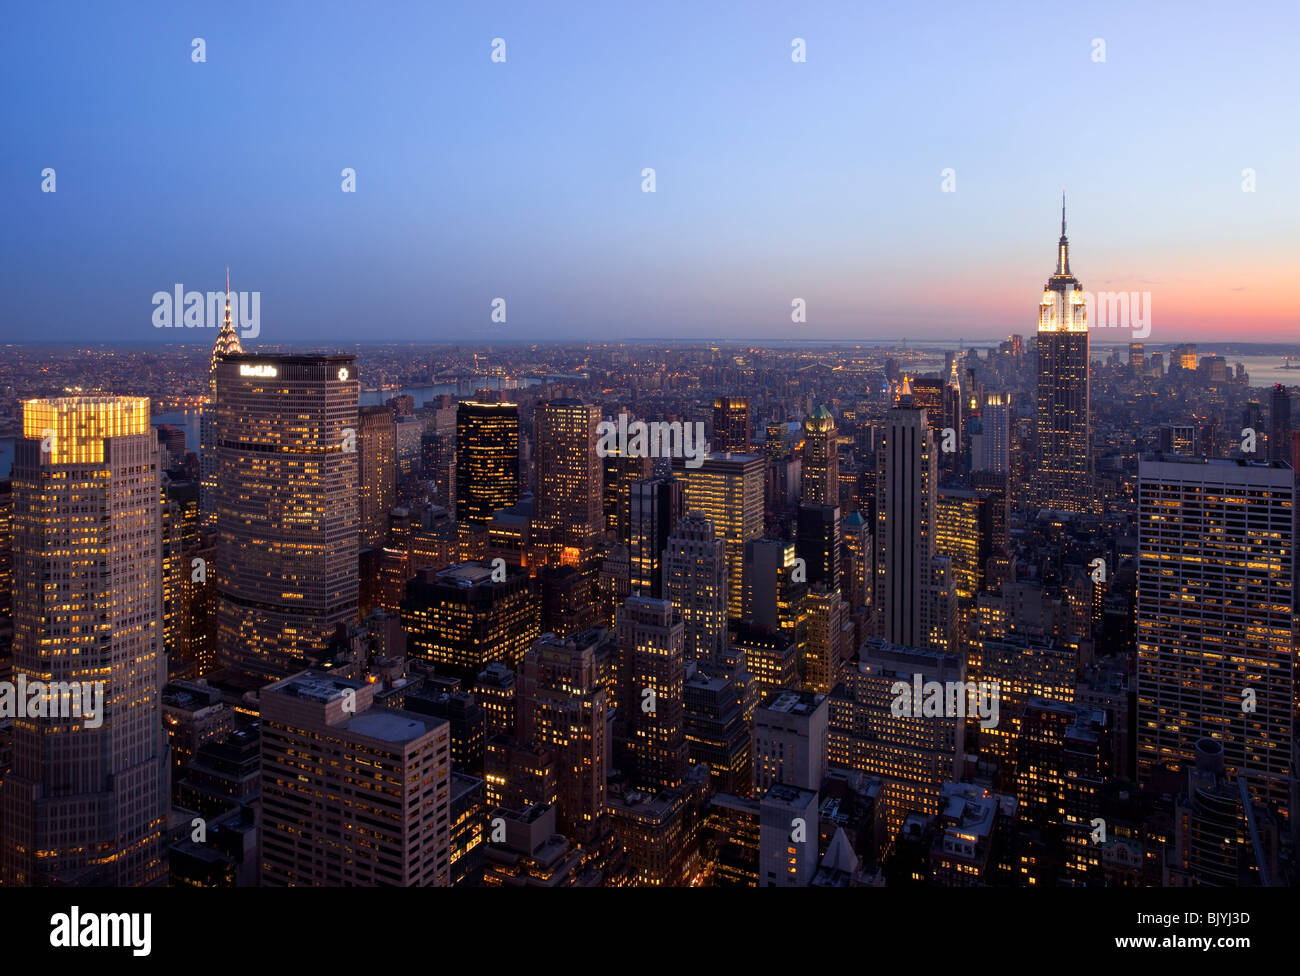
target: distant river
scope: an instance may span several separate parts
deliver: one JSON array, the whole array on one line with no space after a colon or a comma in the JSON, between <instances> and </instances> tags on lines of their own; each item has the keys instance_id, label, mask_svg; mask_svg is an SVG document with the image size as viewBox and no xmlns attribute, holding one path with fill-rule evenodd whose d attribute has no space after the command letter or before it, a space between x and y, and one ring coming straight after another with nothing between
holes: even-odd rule
<instances>
[{"instance_id":1,"label":"distant river","mask_svg":"<svg viewBox=\"0 0 1300 976\"><path fill-rule=\"evenodd\" d=\"M1245 366L1250 379L1251 386L1271 386L1277 382L1287 386L1300 386L1300 369L1281 369L1281 356L1243 356L1239 357L1225 356L1230 368L1235 362L1242 362Z\"/></svg>"}]
</instances>

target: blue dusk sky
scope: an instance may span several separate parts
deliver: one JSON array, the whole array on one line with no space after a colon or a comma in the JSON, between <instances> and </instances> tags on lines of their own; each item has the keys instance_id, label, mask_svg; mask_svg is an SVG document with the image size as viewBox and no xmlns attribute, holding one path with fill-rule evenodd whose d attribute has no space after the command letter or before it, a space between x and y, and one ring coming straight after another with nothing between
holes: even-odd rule
<instances>
[{"instance_id":1,"label":"blue dusk sky","mask_svg":"<svg viewBox=\"0 0 1300 976\"><path fill-rule=\"evenodd\" d=\"M260 292L260 340L271 343L588 338L991 338L1034 331L1041 286L1054 268L1061 189L1068 189L1072 267L1086 289L1150 292L1151 341L1300 339L1295 263L1300 244L1300 4L1293 3L610 3L54 3L8 4L0 37L4 153L0 154L0 342L210 340L210 333L154 329L154 292L220 289L229 264L233 289ZM792 299L805 299L807 323L791 323ZM493 298L506 300L506 323L490 322ZM792 61L792 39L805 40L806 62ZM642 192L644 168L655 169L655 193ZM355 192L342 192L343 168L355 170ZM505 62L492 61L493 38L505 40ZM193 38L202 38L207 61L193 61ZM54 169L55 192L43 192L44 170ZM944 170L955 171L955 192L943 192Z\"/></svg>"}]
</instances>

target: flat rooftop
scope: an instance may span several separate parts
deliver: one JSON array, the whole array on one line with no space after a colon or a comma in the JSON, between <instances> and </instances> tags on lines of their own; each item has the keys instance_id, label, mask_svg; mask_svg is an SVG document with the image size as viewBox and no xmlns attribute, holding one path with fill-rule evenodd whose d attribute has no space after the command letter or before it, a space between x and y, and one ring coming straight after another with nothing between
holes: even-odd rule
<instances>
[{"instance_id":1,"label":"flat rooftop","mask_svg":"<svg viewBox=\"0 0 1300 976\"><path fill-rule=\"evenodd\" d=\"M778 783L771 786L761 801L765 803L774 801L785 805L803 807L816 798L816 792L787 784Z\"/></svg>"},{"instance_id":2,"label":"flat rooftop","mask_svg":"<svg viewBox=\"0 0 1300 976\"><path fill-rule=\"evenodd\" d=\"M767 700L763 703L762 708L769 711L802 716L811 715L826 697L812 692L792 690L780 690L770 694Z\"/></svg>"},{"instance_id":3,"label":"flat rooftop","mask_svg":"<svg viewBox=\"0 0 1300 976\"><path fill-rule=\"evenodd\" d=\"M859 662L860 669L909 676L916 673L934 677L957 678L963 660L955 654L894 644L879 638L870 638L860 647Z\"/></svg>"},{"instance_id":4,"label":"flat rooftop","mask_svg":"<svg viewBox=\"0 0 1300 976\"><path fill-rule=\"evenodd\" d=\"M440 582L446 582L468 584L479 584L491 580L492 572L491 566L478 563L462 563L450 566L438 572L435 578Z\"/></svg>"},{"instance_id":5,"label":"flat rooftop","mask_svg":"<svg viewBox=\"0 0 1300 976\"><path fill-rule=\"evenodd\" d=\"M313 672L307 672L284 680L266 689L266 692L280 694L320 703L327 703L341 698L349 691L355 691L362 687L361 683L323 676Z\"/></svg>"},{"instance_id":6,"label":"flat rooftop","mask_svg":"<svg viewBox=\"0 0 1300 976\"><path fill-rule=\"evenodd\" d=\"M371 709L352 717L337 727L354 734L388 742L403 743L418 739L434 729L443 720L423 717L400 710L379 710Z\"/></svg>"}]
</instances>

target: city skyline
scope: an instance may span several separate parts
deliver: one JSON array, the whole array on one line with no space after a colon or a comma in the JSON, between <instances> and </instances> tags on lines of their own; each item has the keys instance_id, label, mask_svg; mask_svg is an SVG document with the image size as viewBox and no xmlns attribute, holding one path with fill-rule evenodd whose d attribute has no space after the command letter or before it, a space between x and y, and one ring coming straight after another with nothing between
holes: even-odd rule
<instances>
[{"instance_id":1,"label":"city skyline","mask_svg":"<svg viewBox=\"0 0 1300 976\"><path fill-rule=\"evenodd\" d=\"M940 337L1004 334L1034 321L1018 284L1039 275L1041 227L1062 187L1069 188L1074 241L1089 257L1083 273L1095 290L1150 293L1153 341L1206 340L1249 332L1259 341L1295 334L1299 314L1290 282L1287 215L1300 207L1295 139L1275 119L1288 117L1295 73L1283 71L1285 29L1259 33L1248 17L1212 21L1214 40L1196 71L1186 69L1212 23L1207 10L1187 7L1176 17L1104 3L1064 30L1050 10L952 11L938 19L894 8L870 16L845 5L791 17L773 4L701 12L679 4L644 24L617 10L552 21L519 5L495 14L451 10L441 21L415 6L400 44L385 35L387 74L359 79L347 72L376 54L381 34L339 7L308 18L282 11L251 26L242 12L83 11L83 30L68 35L45 9L20 10L0 47L0 76L34 93L0 108L16 149L0 162L0 193L12 218L0 239L0 280L9 296L0 341L112 335L125 342L155 340L153 294L220 288L227 265L235 290L259 293L264 343L343 342L362 328L390 339L571 340L621 333L645 338ZM1041 127L1065 103L1079 124L1068 156L1045 153ZM1257 18L1294 24L1296 11L1283 4L1255 8ZM455 158L440 150L438 132L460 133ZM130 55L89 79L107 49ZM655 169L655 193L642 193L643 169ZM493 322L494 300L506 300L506 322ZM804 321L791 323L793 300L805 301ZM494 38L505 41L505 62L492 61ZM203 62L191 61L193 38L204 40ZM344 169L354 170L356 192L343 192ZM54 170L55 192L42 192L45 169ZM269 77L256 69L273 58L281 69ZM1199 139L1207 127L1239 138ZM93 138L113 119L114 139Z\"/></svg>"},{"instance_id":2,"label":"city skyline","mask_svg":"<svg viewBox=\"0 0 1300 976\"><path fill-rule=\"evenodd\" d=\"M772 0L616 8L244 5L16 12L0 46L0 79L23 83L0 108L15 149L0 159L0 285L7 286L0 354L0 888L965 888L986 890L1272 888L1300 885L1300 326L1289 215L1300 211L1289 6L1065 7L786 9ZM131 943L149 955L151 914L86 912L53 913L50 948ZM1233 890L1179 926L1211 933L1169 947L1239 948ZM933 938L933 912L867 892L898 936ZM1135 925L1159 925L1180 894L1148 892ZM270 945L321 942L287 911ZM1063 936L1083 917L1042 898ZM1084 926L1108 946L1104 912Z\"/></svg>"},{"instance_id":3,"label":"city skyline","mask_svg":"<svg viewBox=\"0 0 1300 976\"><path fill-rule=\"evenodd\" d=\"M1039 333L935 357L882 347L831 360L811 350L693 347L643 359L623 345L557 347L502 388L392 395L363 407L362 377L386 375L388 356L270 354L240 348L226 327L194 369L134 370L130 351L105 376L159 393L22 398L17 464L0 516L0 557L13 552L12 673L30 686L61 637L42 610L36 562L80 536L82 485L119 474L111 437L126 433L141 462L122 469L136 508L90 519L90 548L58 572L82 606L115 605L133 590L97 567L144 547L130 569L155 654L104 684L110 728L125 686L160 698L172 770L171 819L200 814L195 838L170 838L147 882L188 885L909 886L1273 884L1292 875L1293 821L1295 485L1291 390L1253 388L1245 368L1185 343L1165 353L1138 343L1092 362L1062 214L1056 269L1041 294ZM0 792L11 814L41 788L23 753L44 716L27 714L0 728ZM440 361L488 377L512 360L473 350ZM169 399L204 403L190 434L158 416ZM66 513L37 519L45 498L33 472L56 487L69 477ZM1091 831L1099 819L1141 840L1143 860ZM22 386L54 390L75 360L49 362ZM788 836L788 825L821 812L818 836ZM611 445L603 427L664 429ZM352 799L347 783L372 781L373 808ZM696 458L681 430L723 447ZM1206 629L1195 649L1179 636L1191 620ZM1219 552L1224 572L1205 570L1203 551ZM437 362L401 358L417 375ZM155 753L149 790L165 782Z\"/></svg>"}]
</instances>

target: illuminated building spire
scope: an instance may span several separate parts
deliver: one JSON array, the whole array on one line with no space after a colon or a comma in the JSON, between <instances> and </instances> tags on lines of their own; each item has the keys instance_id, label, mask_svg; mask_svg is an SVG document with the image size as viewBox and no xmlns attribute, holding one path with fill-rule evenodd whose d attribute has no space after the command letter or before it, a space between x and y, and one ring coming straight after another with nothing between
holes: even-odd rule
<instances>
[{"instance_id":1,"label":"illuminated building spire","mask_svg":"<svg viewBox=\"0 0 1300 976\"><path fill-rule=\"evenodd\" d=\"M220 357L225 354L235 354L243 352L239 337L232 320L231 297L229 278L229 267L226 271L226 296L224 320L215 341L210 364L210 381L214 375L217 363Z\"/></svg>"},{"instance_id":2,"label":"illuminated building spire","mask_svg":"<svg viewBox=\"0 0 1300 976\"><path fill-rule=\"evenodd\" d=\"M1062 197L1061 234L1058 245L1058 265L1056 271L1056 275L1070 275L1069 262L1069 247L1066 232L1066 214L1065 193L1063 189Z\"/></svg>"},{"instance_id":3,"label":"illuminated building spire","mask_svg":"<svg viewBox=\"0 0 1300 976\"><path fill-rule=\"evenodd\" d=\"M202 525L206 528L215 528L216 454L216 426L215 413L217 365L223 355L243 352L232 317L228 265L226 271L226 297L224 321L220 328L211 354L209 374L209 395L200 420L200 505Z\"/></svg>"}]
</instances>

